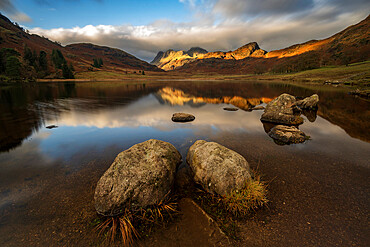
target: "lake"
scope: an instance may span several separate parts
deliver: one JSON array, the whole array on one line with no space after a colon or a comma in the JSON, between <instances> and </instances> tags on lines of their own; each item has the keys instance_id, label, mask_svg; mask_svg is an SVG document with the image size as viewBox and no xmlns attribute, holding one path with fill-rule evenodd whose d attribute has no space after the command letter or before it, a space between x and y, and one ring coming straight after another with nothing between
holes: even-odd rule
<instances>
[{"instance_id":1,"label":"lake","mask_svg":"<svg viewBox=\"0 0 370 247\"><path fill-rule=\"evenodd\" d=\"M94 245L90 224L94 218L93 195L96 183L118 153L137 143L152 139L158 139L172 143L180 152L184 161L188 148L198 139L215 141L240 153L247 159L253 169L257 169L268 184L270 204L269 209L257 212L253 219L241 223L241 236L247 236L253 234L254 238L241 237L240 243L256 246L290 245L297 246L347 246L354 245L365 246L369 239L368 234L370 150L370 102L350 95L344 89L327 86L302 86L275 82L211 81L161 81L157 82L128 82L44 83L37 85L0 87L0 246L67 245L81 246ZM304 123L299 128L311 137L304 144L278 145L266 134L272 126L261 122L262 110L248 110L255 105L263 106L282 93L287 93L300 97L307 97L317 92L320 98L318 112L305 112ZM192 113L196 118L192 123L175 123L170 120L174 112ZM238 107L239 111L224 111L223 107Z\"/></svg>"}]
</instances>

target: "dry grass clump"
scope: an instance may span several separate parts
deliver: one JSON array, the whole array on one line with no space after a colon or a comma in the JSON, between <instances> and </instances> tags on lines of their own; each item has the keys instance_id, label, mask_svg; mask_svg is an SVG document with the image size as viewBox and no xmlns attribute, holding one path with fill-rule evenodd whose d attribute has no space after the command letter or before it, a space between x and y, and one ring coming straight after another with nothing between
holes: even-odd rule
<instances>
[{"instance_id":1,"label":"dry grass clump","mask_svg":"<svg viewBox=\"0 0 370 247\"><path fill-rule=\"evenodd\" d=\"M166 196L164 199L155 205L137 210L132 210L126 209L123 214L115 216L105 216L96 220L95 229L98 233L98 235L105 235L105 242L112 243L117 240L120 240L123 246L132 246L135 240L140 238L142 235L146 235L152 231L153 226L158 225L165 225L169 220L173 218L173 215L177 213L177 204L174 198Z\"/></svg>"},{"instance_id":2,"label":"dry grass clump","mask_svg":"<svg viewBox=\"0 0 370 247\"><path fill-rule=\"evenodd\" d=\"M105 233L106 239L110 242L114 242L119 235L121 238L123 246L131 246L135 239L139 238L139 234L131 222L134 220L134 215L129 210L125 210L124 214L117 216L107 217L104 221L100 223L96 226L96 230L97 230L99 235Z\"/></svg>"},{"instance_id":3,"label":"dry grass clump","mask_svg":"<svg viewBox=\"0 0 370 247\"><path fill-rule=\"evenodd\" d=\"M268 202L266 185L260 181L260 177L257 177L253 180L246 181L244 189L232 191L229 195L222 197L221 200L226 209L231 213L236 216L244 216L258 208L263 206Z\"/></svg>"},{"instance_id":4,"label":"dry grass clump","mask_svg":"<svg viewBox=\"0 0 370 247\"><path fill-rule=\"evenodd\" d=\"M237 240L239 239L239 230L237 222L239 220L258 209L268 204L267 193L267 185L261 181L260 176L255 175L254 179L249 180L245 182L245 187L240 190L234 191L225 196L213 195L207 192L202 189L198 189L195 193L195 197L194 199L211 217L217 221L223 232L231 238Z\"/></svg>"}]
</instances>

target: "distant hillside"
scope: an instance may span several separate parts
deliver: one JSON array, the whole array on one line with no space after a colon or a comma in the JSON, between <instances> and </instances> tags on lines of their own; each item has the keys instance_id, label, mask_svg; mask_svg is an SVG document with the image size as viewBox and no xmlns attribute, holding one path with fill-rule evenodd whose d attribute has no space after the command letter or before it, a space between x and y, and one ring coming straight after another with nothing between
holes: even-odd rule
<instances>
[{"instance_id":1,"label":"distant hillside","mask_svg":"<svg viewBox=\"0 0 370 247\"><path fill-rule=\"evenodd\" d=\"M87 62L88 66L91 64L94 58L102 58L105 64L111 69L120 68L137 70L154 71L162 71L156 67L139 59L134 56L119 49L102 46L95 45L87 43L78 43L74 44L68 45L65 48L68 52ZM81 63L81 68L86 68L86 64Z\"/></svg>"},{"instance_id":2,"label":"distant hillside","mask_svg":"<svg viewBox=\"0 0 370 247\"><path fill-rule=\"evenodd\" d=\"M31 52L30 61L36 60L35 64L32 64L31 68L26 68L29 70L26 74L35 76L39 75L33 70L37 70L39 66L38 61L41 51L46 52L46 57L48 72L50 78L61 76L60 68L55 68L52 58L52 54L53 50L59 50L62 54L67 65L72 66L76 72L96 70L113 71L124 72L133 70L136 71L163 71L153 65L141 60L130 54L118 49L84 43L68 45L64 47L57 42L50 41L49 39L33 34L29 34L28 31L12 22L6 17L0 14L0 49L12 48L19 53L18 57L22 66L26 66L25 55L26 46ZM102 63L99 68L93 68L94 60L100 59ZM6 64L7 56L3 54L2 62ZM24 71L25 67L22 67L22 71Z\"/></svg>"},{"instance_id":3,"label":"distant hillside","mask_svg":"<svg viewBox=\"0 0 370 247\"><path fill-rule=\"evenodd\" d=\"M312 40L301 44L297 44L284 49L267 52L259 48L258 44L254 42L241 47L234 51L226 52L211 52L191 58L180 56L179 53L173 54L164 53L161 57L155 64L159 67L165 70L175 70L178 72L190 72L194 73L211 72L226 74L233 74L254 73L258 74L267 72L282 73L286 73L299 71L316 68L329 65L344 65L351 63L365 61L370 59L370 15L366 19L355 25L351 26L340 32L324 40Z\"/></svg>"}]
</instances>

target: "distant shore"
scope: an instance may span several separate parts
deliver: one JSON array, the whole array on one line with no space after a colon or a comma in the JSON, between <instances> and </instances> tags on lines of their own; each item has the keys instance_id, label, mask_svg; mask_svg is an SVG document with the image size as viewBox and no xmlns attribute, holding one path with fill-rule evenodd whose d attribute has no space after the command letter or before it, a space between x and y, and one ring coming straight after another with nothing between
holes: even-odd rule
<instances>
[{"instance_id":1,"label":"distant shore","mask_svg":"<svg viewBox=\"0 0 370 247\"><path fill-rule=\"evenodd\" d=\"M353 64L346 66L331 66L294 73L282 74L235 74L199 73L190 74L175 71L161 72L148 72L144 75L134 74L124 74L117 72L111 71L77 72L76 75L76 79L37 79L37 82L97 82L132 81L142 81L185 80L194 81L201 80L205 80L209 81L214 80L224 80L277 81L282 81L309 84L323 84L342 85L352 87L361 88L370 86L370 61Z\"/></svg>"}]
</instances>

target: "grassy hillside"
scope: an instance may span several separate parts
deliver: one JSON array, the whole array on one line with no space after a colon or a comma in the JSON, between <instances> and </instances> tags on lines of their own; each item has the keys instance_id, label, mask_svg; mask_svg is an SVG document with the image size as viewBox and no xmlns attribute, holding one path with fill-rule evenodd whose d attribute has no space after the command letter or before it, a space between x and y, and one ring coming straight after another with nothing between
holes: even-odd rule
<instances>
[{"instance_id":1,"label":"grassy hillside","mask_svg":"<svg viewBox=\"0 0 370 247\"><path fill-rule=\"evenodd\" d=\"M123 51L118 49L90 44L83 43L64 46L57 42L50 41L49 39L33 34L29 34L28 31L12 22L6 17L0 14L0 81L13 80L21 80L39 78L73 78L75 73L91 71L97 71L133 73L135 71L155 71L160 72L162 70ZM17 72L5 72L8 65ZM7 61L12 59L12 63ZM99 60L99 64L94 63Z\"/></svg>"}]
</instances>

